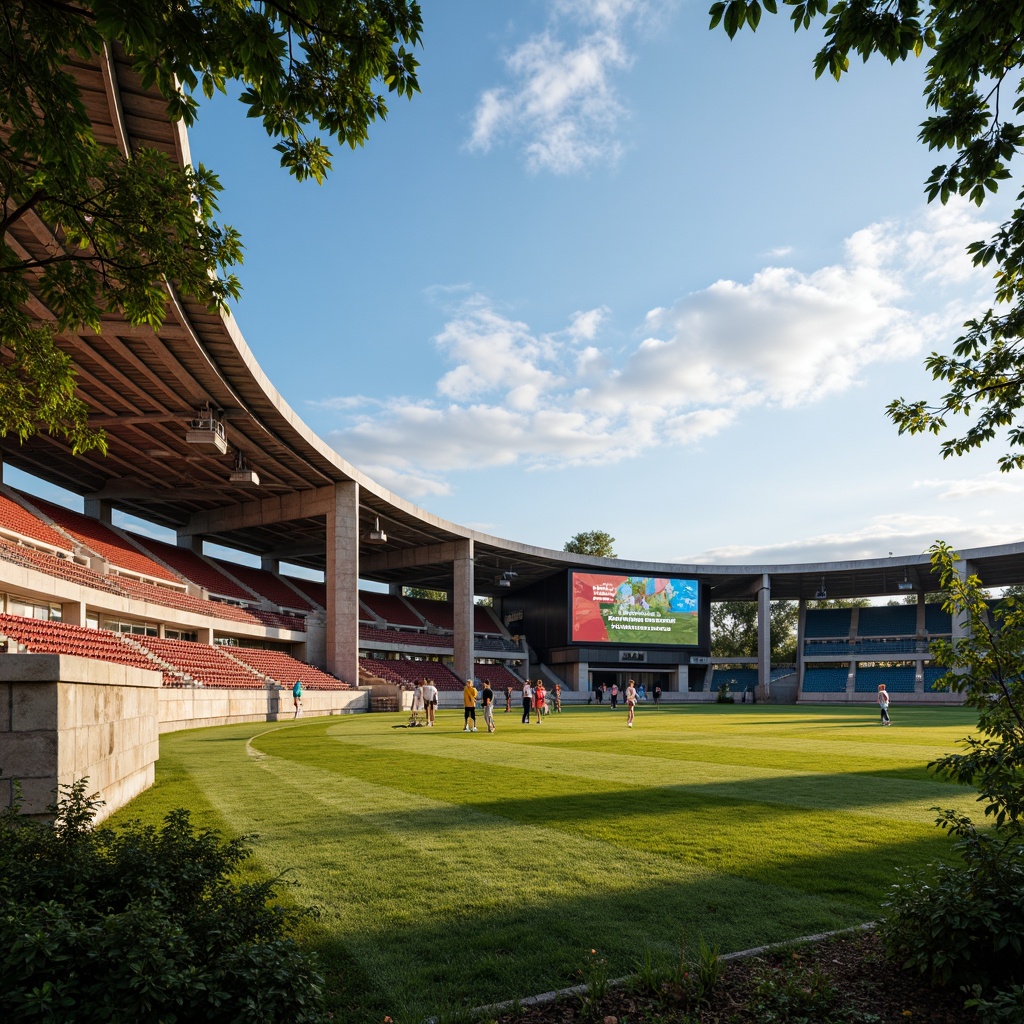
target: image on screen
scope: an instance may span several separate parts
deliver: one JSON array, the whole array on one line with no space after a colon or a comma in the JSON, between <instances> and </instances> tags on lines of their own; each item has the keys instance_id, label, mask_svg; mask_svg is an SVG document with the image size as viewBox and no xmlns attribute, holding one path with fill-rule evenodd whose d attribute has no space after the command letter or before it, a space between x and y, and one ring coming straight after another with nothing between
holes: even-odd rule
<instances>
[{"instance_id":1,"label":"image on screen","mask_svg":"<svg viewBox=\"0 0 1024 1024\"><path fill-rule=\"evenodd\" d=\"M571 640L575 642L600 643L694 645L698 644L699 585L697 580L573 572L571 579Z\"/></svg>"}]
</instances>

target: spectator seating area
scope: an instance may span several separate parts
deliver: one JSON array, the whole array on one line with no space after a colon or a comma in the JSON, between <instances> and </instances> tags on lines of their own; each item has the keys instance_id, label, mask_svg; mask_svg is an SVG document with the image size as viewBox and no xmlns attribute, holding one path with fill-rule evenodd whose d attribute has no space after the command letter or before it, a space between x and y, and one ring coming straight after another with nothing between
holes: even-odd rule
<instances>
[{"instance_id":1,"label":"spectator seating area","mask_svg":"<svg viewBox=\"0 0 1024 1024\"><path fill-rule=\"evenodd\" d=\"M855 693L875 693L880 684L885 684L887 690L893 693L913 693L915 688L915 667L861 667L857 669L855 684Z\"/></svg>"},{"instance_id":2,"label":"spectator seating area","mask_svg":"<svg viewBox=\"0 0 1024 1024\"><path fill-rule=\"evenodd\" d=\"M847 685L848 673L847 668L815 668L808 666L805 671L802 690L803 694L818 693L845 693Z\"/></svg>"},{"instance_id":3,"label":"spectator seating area","mask_svg":"<svg viewBox=\"0 0 1024 1024\"><path fill-rule=\"evenodd\" d=\"M859 609L859 619L857 631L858 637L889 637L914 636L917 632L917 605L887 605L883 606L866 607Z\"/></svg>"},{"instance_id":4,"label":"spectator seating area","mask_svg":"<svg viewBox=\"0 0 1024 1024\"><path fill-rule=\"evenodd\" d=\"M287 578L290 585L300 590L310 601L313 606L322 609L326 609L327 604L326 587L325 583L289 575Z\"/></svg>"},{"instance_id":5,"label":"spectator seating area","mask_svg":"<svg viewBox=\"0 0 1024 1024\"><path fill-rule=\"evenodd\" d=\"M304 613L313 610L313 603L292 589L272 572L263 569L218 559L210 559L219 570L236 578L256 595L283 609L292 609Z\"/></svg>"},{"instance_id":6,"label":"spectator seating area","mask_svg":"<svg viewBox=\"0 0 1024 1024\"><path fill-rule=\"evenodd\" d=\"M409 645L421 647L436 648L452 651L453 643L453 636L447 633L443 634L411 631L396 629L384 629L360 623L359 634L361 641L389 645Z\"/></svg>"},{"instance_id":7,"label":"spectator seating area","mask_svg":"<svg viewBox=\"0 0 1024 1024\"><path fill-rule=\"evenodd\" d=\"M944 610L941 604L930 603L925 605L925 630L930 635L950 635L952 630L951 616L949 612Z\"/></svg>"},{"instance_id":8,"label":"spectator seating area","mask_svg":"<svg viewBox=\"0 0 1024 1024\"><path fill-rule=\"evenodd\" d=\"M489 683L493 689L504 691L509 685L514 690L521 690L523 681L503 665L486 663L474 663L474 676L482 683Z\"/></svg>"},{"instance_id":9,"label":"spectator seating area","mask_svg":"<svg viewBox=\"0 0 1024 1024\"><path fill-rule=\"evenodd\" d=\"M429 679L442 691L462 690L465 683L441 662L360 658L360 668L369 674L390 682L414 685L425 678Z\"/></svg>"},{"instance_id":10,"label":"spectator seating area","mask_svg":"<svg viewBox=\"0 0 1024 1024\"><path fill-rule=\"evenodd\" d=\"M752 691L756 689L758 678L758 672L756 668L736 668L727 665L716 667L712 675L710 688L712 692L718 692L723 684L728 683L730 691L739 693L745 690Z\"/></svg>"},{"instance_id":11,"label":"spectator seating area","mask_svg":"<svg viewBox=\"0 0 1024 1024\"><path fill-rule=\"evenodd\" d=\"M837 608L813 609L808 608L806 614L804 635L805 639L823 639L844 638L850 636L851 626L851 608Z\"/></svg>"},{"instance_id":12,"label":"spectator seating area","mask_svg":"<svg viewBox=\"0 0 1024 1024\"><path fill-rule=\"evenodd\" d=\"M38 518L28 512L4 493L0 492L0 535L21 537L40 542L52 548L56 548L69 552L73 551L73 544L67 536L58 532Z\"/></svg>"},{"instance_id":13,"label":"spectator seating area","mask_svg":"<svg viewBox=\"0 0 1024 1024\"><path fill-rule=\"evenodd\" d=\"M365 615L362 609L360 616L363 621L374 621L374 617L395 626L412 627L422 629L425 625L421 618L411 609L404 599L387 593L359 590L359 602L373 614Z\"/></svg>"},{"instance_id":14,"label":"spectator seating area","mask_svg":"<svg viewBox=\"0 0 1024 1024\"><path fill-rule=\"evenodd\" d=\"M267 679L289 688L297 680L301 680L304 686L314 689L324 689L328 690L349 689L349 685L312 666L306 664L282 652L256 648L228 646L218 648L229 657L247 666Z\"/></svg>"},{"instance_id":15,"label":"spectator seating area","mask_svg":"<svg viewBox=\"0 0 1024 1024\"><path fill-rule=\"evenodd\" d=\"M83 627L60 622L26 618L0 612L0 632L12 643L32 653L53 653L73 655L162 672L164 685L177 686L199 684L213 687L262 688L272 681L289 687L298 677L312 689L347 689L348 685L283 653L253 649L219 647L200 643L141 635L125 635L108 630Z\"/></svg>"},{"instance_id":16,"label":"spectator seating area","mask_svg":"<svg viewBox=\"0 0 1024 1024\"><path fill-rule=\"evenodd\" d=\"M258 603L258 597L230 579L210 561L190 550L147 537L138 536L133 539L154 556L169 566L183 578L202 588L210 594L252 604Z\"/></svg>"}]
</instances>

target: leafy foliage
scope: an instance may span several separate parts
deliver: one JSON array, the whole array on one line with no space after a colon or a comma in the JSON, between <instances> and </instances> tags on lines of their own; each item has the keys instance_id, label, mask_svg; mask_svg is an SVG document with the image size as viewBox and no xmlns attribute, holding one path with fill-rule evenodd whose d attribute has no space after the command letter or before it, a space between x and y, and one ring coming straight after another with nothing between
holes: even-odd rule
<instances>
[{"instance_id":1,"label":"leafy foliage","mask_svg":"<svg viewBox=\"0 0 1024 1024\"><path fill-rule=\"evenodd\" d=\"M609 558L616 558L614 548L615 538L605 531L599 530L578 532L564 544L563 550L568 553L581 554Z\"/></svg>"},{"instance_id":2,"label":"leafy foliage","mask_svg":"<svg viewBox=\"0 0 1024 1024\"><path fill-rule=\"evenodd\" d=\"M91 826L99 802L86 796L86 779L66 788L54 806L52 823L21 818L16 807L0 814L0 1015L6 1022L74 1020L83 1023L117 1020L249 1022L318 1021L322 983L313 961L285 934L298 915L273 904L280 882L234 883L230 876L248 854L246 839L223 841L215 831L196 832L186 810L171 811L160 829L135 823L119 828Z\"/></svg>"},{"instance_id":3,"label":"leafy foliage","mask_svg":"<svg viewBox=\"0 0 1024 1024\"><path fill-rule=\"evenodd\" d=\"M712 603L711 619L712 654L716 657L758 657L757 610L757 601L725 601ZM771 662L776 663L787 663L796 661L796 632L798 617L798 607L794 602L772 601L770 607Z\"/></svg>"},{"instance_id":4,"label":"leafy foliage","mask_svg":"<svg viewBox=\"0 0 1024 1024\"><path fill-rule=\"evenodd\" d=\"M255 4L226 0L198 4L153 0L83 0L73 5L54 0L7 0L0 8L0 340L13 355L0 366L0 435L30 436L41 428L69 439L75 451L106 447L102 432L88 429L86 406L75 397L72 363L54 344L55 334L84 327L100 332L103 313L119 312L132 324L160 327L165 315L168 285L215 308L238 294L240 285L228 269L242 260L238 233L213 221L220 184L207 168L180 167L164 153L141 148L127 154L96 139L72 62L108 60L114 44L121 46L147 89L156 86L173 121L195 122L198 90L208 97L236 81L249 117L260 117L286 169L298 179L325 180L332 155L310 124L353 148L366 140L370 123L387 115L386 102L374 90L378 82L397 95L410 96L417 90L416 61L409 49L420 42L421 18L418 4L409 0L284 0ZM27 249L6 233L19 225L53 230L58 246Z\"/></svg>"},{"instance_id":5,"label":"leafy foliage","mask_svg":"<svg viewBox=\"0 0 1024 1024\"><path fill-rule=\"evenodd\" d=\"M942 778L975 786L990 828L979 826L969 816L946 809L936 823L950 834L961 864L940 864L927 871L906 876L889 894L883 932L888 944L912 966L939 982L973 987L977 998L992 999L995 1008L1013 998L1011 986L1024 982L1024 692L1024 605L1017 596L1004 597L991 614L979 578L961 571L956 553L940 542L932 548L932 562L940 574L947 609L968 635L932 644L933 658L950 671L933 685L937 688L948 686L963 694L967 705L977 708L979 735L964 739L963 752L944 755L930 765Z\"/></svg>"},{"instance_id":6,"label":"leafy foliage","mask_svg":"<svg viewBox=\"0 0 1024 1024\"><path fill-rule=\"evenodd\" d=\"M1024 75L1024 5L1018 0L784 0L795 30L807 29L820 18L825 43L813 59L816 78L827 72L838 80L850 69L851 54L865 61L876 53L890 62L928 54L924 98L930 112L920 127L919 139L934 151L952 150L952 158L935 166L926 183L927 198L945 204L952 195L966 196L979 205L1011 177L1010 164L1024 143ZM1019 205L991 239L974 242L967 248L976 266L994 268L996 306L966 323L950 354L932 353L925 362L933 378L949 387L937 402L894 400L886 411L901 433L946 433L951 416L973 417L964 431L945 438L941 448L944 457L963 454L1005 433L1007 451L998 458L1002 471L1024 467L1024 424L1020 419L1024 401L1024 205ZM721 25L731 38L746 25L755 31L764 11L778 13L777 0L719 0L710 7L711 28ZM1017 195L1017 204L1024 204L1024 190Z\"/></svg>"}]
</instances>

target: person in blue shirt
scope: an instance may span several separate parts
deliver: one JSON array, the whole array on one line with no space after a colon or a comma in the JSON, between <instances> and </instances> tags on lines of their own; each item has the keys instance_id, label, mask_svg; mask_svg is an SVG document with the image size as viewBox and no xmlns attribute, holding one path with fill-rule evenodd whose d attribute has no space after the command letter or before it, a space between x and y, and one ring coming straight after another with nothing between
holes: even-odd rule
<instances>
[{"instance_id":1,"label":"person in blue shirt","mask_svg":"<svg viewBox=\"0 0 1024 1024\"><path fill-rule=\"evenodd\" d=\"M292 689L294 709L294 718L300 717L302 710L302 698L303 688L301 680L296 680Z\"/></svg>"}]
</instances>

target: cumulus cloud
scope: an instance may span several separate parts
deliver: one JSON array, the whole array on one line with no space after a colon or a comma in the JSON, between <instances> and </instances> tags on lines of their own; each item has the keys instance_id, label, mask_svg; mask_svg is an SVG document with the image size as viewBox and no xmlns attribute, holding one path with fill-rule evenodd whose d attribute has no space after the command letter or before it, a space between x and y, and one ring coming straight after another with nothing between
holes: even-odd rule
<instances>
[{"instance_id":1,"label":"cumulus cloud","mask_svg":"<svg viewBox=\"0 0 1024 1024\"><path fill-rule=\"evenodd\" d=\"M720 280L697 292L654 306L632 332L633 344L623 347L610 310L603 306L568 313L563 324L542 332L480 294L435 293L449 303L447 323L432 341L445 365L430 396L373 400L338 398L319 403L336 411L341 422L329 439L345 456L397 490L414 497L445 493L445 475L462 469L513 466L533 470L614 462L685 443L692 446L733 426L751 409L784 409L811 404L858 385L867 367L912 358L960 323L969 304L965 288L948 290L961 298L925 316L915 312L915 291L962 274L953 239L978 236L989 226L967 219L962 205L952 205L908 223L875 224L851 236L838 263L812 271L774 265L743 281ZM957 496L952 485L934 483L943 497ZM1004 486L995 477L982 482L989 488Z\"/></svg>"},{"instance_id":2,"label":"cumulus cloud","mask_svg":"<svg viewBox=\"0 0 1024 1024\"><path fill-rule=\"evenodd\" d=\"M1022 524L983 525L973 521L968 523L954 516L901 514L875 516L865 527L846 533L829 533L763 546L729 545L671 559L688 564L784 565L831 561L886 558L890 552L896 555L924 554L937 539L941 538L962 550L975 547L1001 544L1019 540Z\"/></svg>"},{"instance_id":3,"label":"cumulus cloud","mask_svg":"<svg viewBox=\"0 0 1024 1024\"><path fill-rule=\"evenodd\" d=\"M631 28L649 16L653 5L645 0L555 0L547 27L514 47L504 59L508 83L485 90L477 102L466 147L473 152L488 152L493 146L508 142L519 146L529 170L566 174L576 172L600 162L613 162L623 150L616 132L624 112L613 79L633 63L626 40Z\"/></svg>"}]
</instances>

